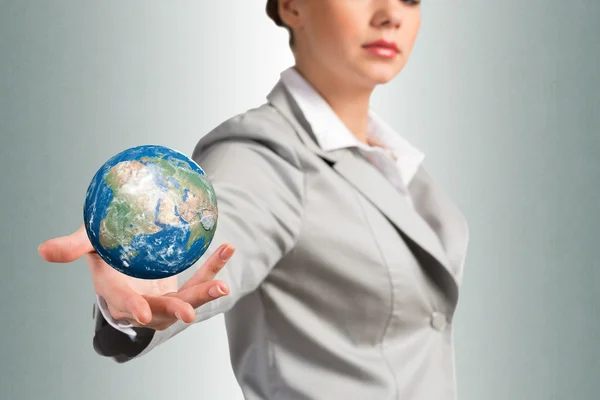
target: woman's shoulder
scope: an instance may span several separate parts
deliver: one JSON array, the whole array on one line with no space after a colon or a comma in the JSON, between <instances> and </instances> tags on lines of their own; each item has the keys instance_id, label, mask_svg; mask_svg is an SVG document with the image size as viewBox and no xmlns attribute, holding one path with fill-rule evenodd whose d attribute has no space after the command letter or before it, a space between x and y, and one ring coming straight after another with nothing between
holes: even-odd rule
<instances>
[{"instance_id":1,"label":"woman's shoulder","mask_svg":"<svg viewBox=\"0 0 600 400\"><path fill-rule=\"evenodd\" d=\"M266 103L229 118L218 125L201 138L195 146L194 154L197 154L218 143L234 146L239 145L263 146L282 157L299 166L297 151L298 147L303 145L293 126L286 120L282 114L269 103Z\"/></svg>"}]
</instances>

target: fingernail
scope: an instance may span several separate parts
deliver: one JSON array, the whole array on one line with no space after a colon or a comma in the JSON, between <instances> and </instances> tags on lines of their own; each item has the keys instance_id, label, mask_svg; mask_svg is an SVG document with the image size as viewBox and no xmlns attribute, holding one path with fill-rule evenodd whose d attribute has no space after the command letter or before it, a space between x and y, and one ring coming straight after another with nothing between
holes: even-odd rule
<instances>
[{"instance_id":1,"label":"fingernail","mask_svg":"<svg viewBox=\"0 0 600 400\"><path fill-rule=\"evenodd\" d=\"M177 319L182 321L182 318L179 312L176 312L175 315Z\"/></svg>"},{"instance_id":2,"label":"fingernail","mask_svg":"<svg viewBox=\"0 0 600 400\"><path fill-rule=\"evenodd\" d=\"M132 313L134 318L136 319L139 324L144 325L145 325L145 324L141 322L138 316L134 313Z\"/></svg>"},{"instance_id":3,"label":"fingernail","mask_svg":"<svg viewBox=\"0 0 600 400\"><path fill-rule=\"evenodd\" d=\"M227 261L232 255L234 251L234 248L227 246L220 252L220 257L223 261Z\"/></svg>"},{"instance_id":4,"label":"fingernail","mask_svg":"<svg viewBox=\"0 0 600 400\"><path fill-rule=\"evenodd\" d=\"M218 286L214 286L209 289L209 295L214 298L220 297L221 296L225 294L225 293L221 288L221 287L217 285Z\"/></svg>"}]
</instances>

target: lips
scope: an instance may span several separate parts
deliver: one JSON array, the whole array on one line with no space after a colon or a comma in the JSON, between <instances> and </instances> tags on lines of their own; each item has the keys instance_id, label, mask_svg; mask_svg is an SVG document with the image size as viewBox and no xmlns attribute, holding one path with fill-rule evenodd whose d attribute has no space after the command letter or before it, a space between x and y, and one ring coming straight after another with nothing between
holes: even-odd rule
<instances>
[{"instance_id":1,"label":"lips","mask_svg":"<svg viewBox=\"0 0 600 400\"><path fill-rule=\"evenodd\" d=\"M379 40L372 42L368 43L362 46L366 51L368 53L372 56L384 59L391 60L395 59L399 52L397 45L393 42L389 42L384 40Z\"/></svg>"},{"instance_id":2,"label":"lips","mask_svg":"<svg viewBox=\"0 0 600 400\"><path fill-rule=\"evenodd\" d=\"M396 43L383 40L377 40L363 45L363 48L379 48L391 50L398 54L399 50L396 44Z\"/></svg>"}]
</instances>

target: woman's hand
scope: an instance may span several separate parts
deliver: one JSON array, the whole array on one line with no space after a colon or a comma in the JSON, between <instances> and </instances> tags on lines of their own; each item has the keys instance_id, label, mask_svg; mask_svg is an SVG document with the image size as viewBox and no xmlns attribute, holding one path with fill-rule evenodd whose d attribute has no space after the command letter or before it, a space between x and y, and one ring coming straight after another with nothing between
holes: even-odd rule
<instances>
[{"instance_id":1,"label":"woman's hand","mask_svg":"<svg viewBox=\"0 0 600 400\"><path fill-rule=\"evenodd\" d=\"M179 319L186 323L195 321L195 309L206 303L229 293L229 289L225 282L214 280L215 276L224 266L235 250L231 245L225 244L219 247L188 281L178 290L178 282L176 276L155 280L148 280L131 277L117 271L104 262L92 246L82 225L78 230L67 236L55 238L42 243L38 249L40 256L48 262L65 263L75 261L84 255L90 269L95 292L106 300L110 314L117 320L127 320L137 327L146 327L158 330L165 330Z\"/></svg>"}]
</instances>

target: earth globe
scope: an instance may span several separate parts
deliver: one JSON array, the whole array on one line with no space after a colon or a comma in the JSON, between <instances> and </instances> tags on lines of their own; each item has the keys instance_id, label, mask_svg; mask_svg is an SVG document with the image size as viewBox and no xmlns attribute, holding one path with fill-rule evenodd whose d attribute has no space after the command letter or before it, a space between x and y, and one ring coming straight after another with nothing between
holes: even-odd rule
<instances>
[{"instance_id":1,"label":"earth globe","mask_svg":"<svg viewBox=\"0 0 600 400\"><path fill-rule=\"evenodd\" d=\"M125 150L110 158L95 174L87 190L84 207L84 225L91 244L102 259L116 270L132 277L146 279L159 279L175 275L189 268L205 253L215 234L218 216L217 202L214 190L207 176L201 167L189 157L173 149L156 145L143 145Z\"/></svg>"}]
</instances>

